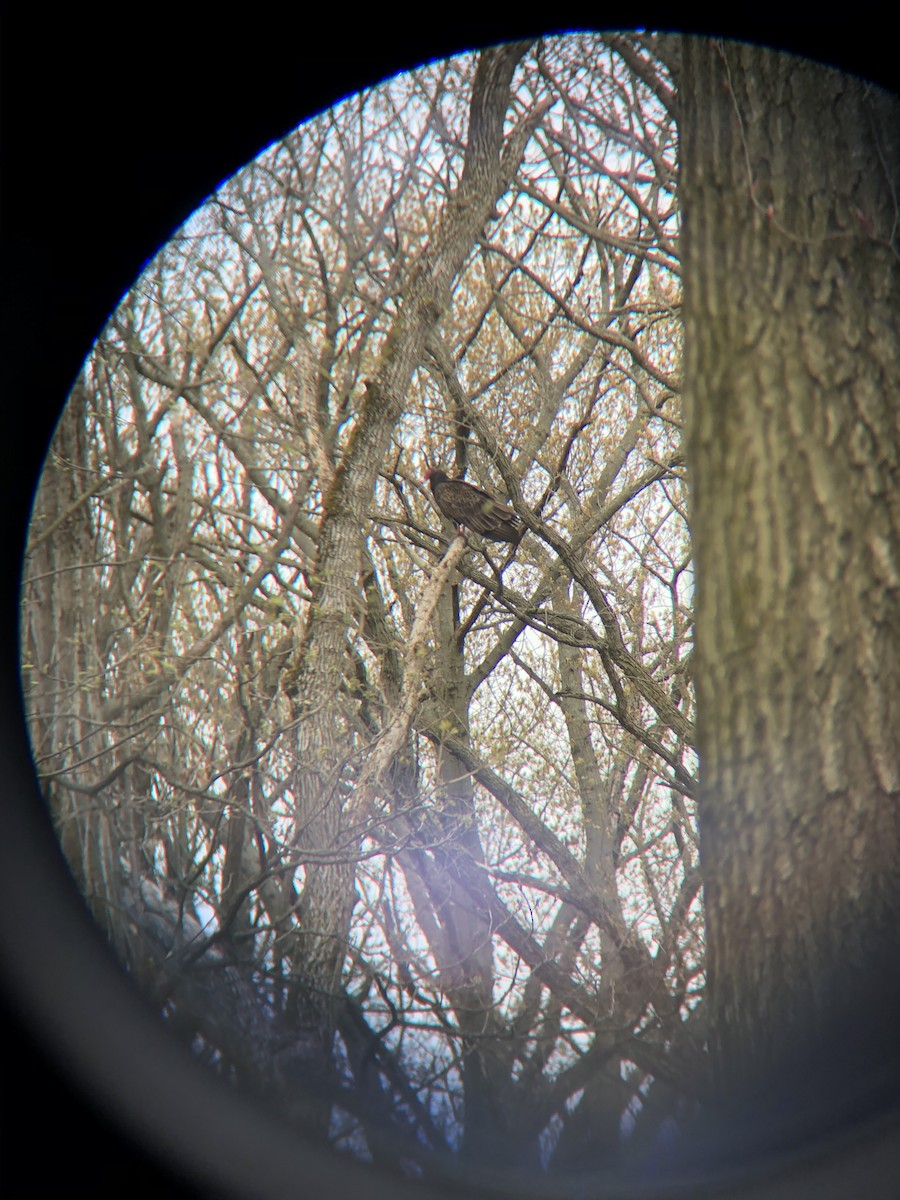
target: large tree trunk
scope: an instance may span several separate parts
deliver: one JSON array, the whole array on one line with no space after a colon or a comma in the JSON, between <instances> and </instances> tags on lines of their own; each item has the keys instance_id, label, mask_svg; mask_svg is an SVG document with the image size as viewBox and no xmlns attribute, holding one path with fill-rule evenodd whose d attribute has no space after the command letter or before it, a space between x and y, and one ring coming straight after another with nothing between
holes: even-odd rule
<instances>
[{"instance_id":1,"label":"large tree trunk","mask_svg":"<svg viewBox=\"0 0 900 1200\"><path fill-rule=\"evenodd\" d=\"M687 39L680 80L686 365L693 530L696 559L701 838L705 885L713 1062L720 1099L753 1098L766 1110L829 1107L832 1119L874 1099L900 1065L900 499L900 272L896 244L897 198L900 193L900 105L895 98L826 68L754 47Z\"/></svg>"},{"instance_id":2,"label":"large tree trunk","mask_svg":"<svg viewBox=\"0 0 900 1200\"><path fill-rule=\"evenodd\" d=\"M504 126L514 70L529 44L515 43L484 52L474 77L465 163L460 182L436 228L434 236L404 292L403 304L386 341L379 368L368 384L364 402L340 464L336 466L325 494L313 586L315 597L303 635L294 690L298 699L297 820L302 845L352 856L342 821L342 796L349 785L343 774L351 741L349 725L342 714L339 696L345 671L348 633L359 626L363 605L363 531L376 480L387 453L391 433L402 411L412 374L423 357L426 340L447 305L453 283L515 168L540 112L536 110L505 139ZM305 929L295 952L296 1000L299 1027L319 1032L326 1068L339 1011L339 987L354 899L352 861L308 865L300 911Z\"/></svg>"}]
</instances>

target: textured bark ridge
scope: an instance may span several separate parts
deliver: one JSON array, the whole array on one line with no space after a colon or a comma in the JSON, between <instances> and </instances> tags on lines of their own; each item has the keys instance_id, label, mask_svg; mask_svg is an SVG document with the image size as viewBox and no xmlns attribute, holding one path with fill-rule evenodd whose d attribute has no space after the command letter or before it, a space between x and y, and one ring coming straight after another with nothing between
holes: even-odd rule
<instances>
[{"instance_id":1,"label":"textured bark ridge","mask_svg":"<svg viewBox=\"0 0 900 1200\"><path fill-rule=\"evenodd\" d=\"M898 1062L895 1004L900 992L900 415L900 356L897 339L900 284L896 229L900 173L900 105L883 92L819 66L750 47L686 40L681 91L686 346L693 533L697 565L699 747L702 761L701 833L706 895L714 1060L722 1093L773 1088L846 1109Z\"/></svg>"},{"instance_id":2,"label":"textured bark ridge","mask_svg":"<svg viewBox=\"0 0 900 1200\"><path fill-rule=\"evenodd\" d=\"M461 179L414 274L386 343L379 370L368 383L364 406L325 497L316 570L316 594L302 642L295 693L305 708L298 727L297 817L300 828L307 830L313 846L334 847L342 862L310 866L301 903L305 931L299 942L297 1004L300 1023L319 1030L326 1055L337 1023L332 997L337 996L354 896L352 862L348 862L342 820L341 775L349 737L336 700L343 680L347 631L358 625L362 604L362 528L378 472L384 461L392 429L401 414L411 375L422 358L427 336L441 316L452 284L503 189L541 112L535 108L505 140L504 125L513 73L528 44L517 43L484 52L475 75L469 117L469 140Z\"/></svg>"}]
</instances>

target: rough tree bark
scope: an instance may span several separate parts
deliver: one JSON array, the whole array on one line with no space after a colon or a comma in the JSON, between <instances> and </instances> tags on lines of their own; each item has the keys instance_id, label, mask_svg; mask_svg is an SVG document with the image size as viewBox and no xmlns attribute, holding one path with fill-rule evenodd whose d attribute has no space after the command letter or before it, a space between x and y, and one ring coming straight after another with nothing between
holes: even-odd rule
<instances>
[{"instance_id":1,"label":"rough tree bark","mask_svg":"<svg viewBox=\"0 0 900 1200\"><path fill-rule=\"evenodd\" d=\"M855 1105L874 1102L900 1064L900 698L900 345L896 336L900 293L897 228L900 187L900 106L896 98L830 69L754 47L687 38L680 73L686 367L693 532L696 559L701 841L705 886L713 1063L719 1099L753 1098L772 1119L772 1137L787 1137L788 1111L806 1111L806 1121L845 1118Z\"/></svg>"},{"instance_id":2,"label":"rough tree bark","mask_svg":"<svg viewBox=\"0 0 900 1200\"><path fill-rule=\"evenodd\" d=\"M529 43L514 43L484 52L475 75L469 114L469 135L462 175L427 250L404 291L404 301L386 341L380 366L368 384L366 395L345 452L325 494L313 586L314 598L300 648L295 692L303 708L298 733L297 820L302 842L318 849L342 848L341 778L350 739L337 702L344 674L347 633L359 625L362 609L362 531L378 472L384 461L392 429L402 411L411 375L421 360L427 338L448 303L451 286L516 166L525 143L542 112L538 107L505 138L504 125L513 73ZM354 897L352 862L310 865L301 902L304 931L295 956L297 1014L301 1027L318 1029L327 1061L338 1014L335 1004Z\"/></svg>"}]
</instances>

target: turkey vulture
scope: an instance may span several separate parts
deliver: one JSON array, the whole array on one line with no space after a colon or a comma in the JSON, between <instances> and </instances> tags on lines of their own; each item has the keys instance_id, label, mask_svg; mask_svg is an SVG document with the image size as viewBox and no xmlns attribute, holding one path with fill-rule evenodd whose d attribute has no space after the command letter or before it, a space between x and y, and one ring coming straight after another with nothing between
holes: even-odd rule
<instances>
[{"instance_id":1,"label":"turkey vulture","mask_svg":"<svg viewBox=\"0 0 900 1200\"><path fill-rule=\"evenodd\" d=\"M524 532L513 510L484 491L460 479L450 479L441 469L431 468L425 472L424 481L430 484L435 502L441 513L457 526L465 526L487 539L517 543Z\"/></svg>"}]
</instances>

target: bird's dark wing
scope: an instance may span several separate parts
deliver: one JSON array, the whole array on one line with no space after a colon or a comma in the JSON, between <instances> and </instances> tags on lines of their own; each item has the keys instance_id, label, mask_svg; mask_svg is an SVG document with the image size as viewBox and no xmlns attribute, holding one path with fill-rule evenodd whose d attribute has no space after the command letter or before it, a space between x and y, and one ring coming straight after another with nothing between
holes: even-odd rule
<instances>
[{"instance_id":1,"label":"bird's dark wing","mask_svg":"<svg viewBox=\"0 0 900 1200\"><path fill-rule=\"evenodd\" d=\"M482 490L461 480L442 480L434 488L435 500L442 513L456 525L463 525L491 540L517 541L522 533L515 512L509 507Z\"/></svg>"}]
</instances>

